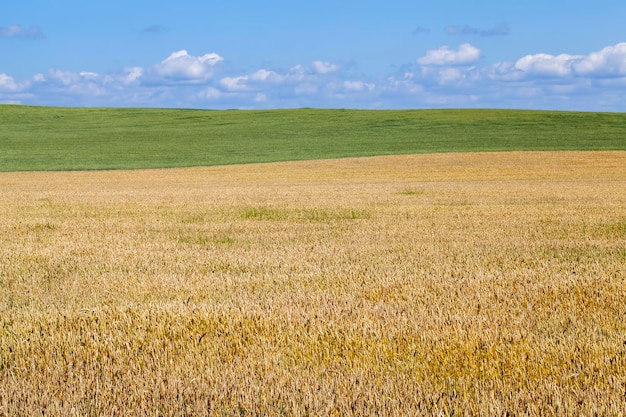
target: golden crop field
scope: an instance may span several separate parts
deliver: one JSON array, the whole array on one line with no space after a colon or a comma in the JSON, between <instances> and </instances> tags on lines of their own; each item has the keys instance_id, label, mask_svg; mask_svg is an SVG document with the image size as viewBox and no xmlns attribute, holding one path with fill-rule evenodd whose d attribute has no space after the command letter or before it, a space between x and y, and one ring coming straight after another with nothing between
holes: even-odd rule
<instances>
[{"instance_id":1,"label":"golden crop field","mask_svg":"<svg viewBox=\"0 0 626 417\"><path fill-rule=\"evenodd\" d=\"M0 416L149 416L552 415L626 415L626 152L529 152L398 156L185 169L89 172L0 173Z\"/></svg>"}]
</instances>

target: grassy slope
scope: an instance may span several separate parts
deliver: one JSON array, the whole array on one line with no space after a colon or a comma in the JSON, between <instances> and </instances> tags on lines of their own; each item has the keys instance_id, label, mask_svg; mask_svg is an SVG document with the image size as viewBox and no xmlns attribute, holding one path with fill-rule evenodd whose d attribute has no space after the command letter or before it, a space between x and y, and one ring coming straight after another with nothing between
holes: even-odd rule
<instances>
[{"instance_id":1,"label":"grassy slope","mask_svg":"<svg viewBox=\"0 0 626 417\"><path fill-rule=\"evenodd\" d=\"M468 151L543 150L626 150L626 114L496 110L409 110L403 111L321 110L307 109L260 111L222 111L155 109L92 109L12 106L2 105L0 109L0 171L105 169L178 167L395 154Z\"/></svg>"}]
</instances>

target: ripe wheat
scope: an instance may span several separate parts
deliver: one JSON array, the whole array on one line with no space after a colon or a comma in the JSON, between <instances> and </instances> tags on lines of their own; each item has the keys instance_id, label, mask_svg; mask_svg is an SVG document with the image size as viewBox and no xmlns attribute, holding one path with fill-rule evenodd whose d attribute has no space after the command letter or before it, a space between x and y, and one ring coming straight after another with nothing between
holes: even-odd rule
<instances>
[{"instance_id":1,"label":"ripe wheat","mask_svg":"<svg viewBox=\"0 0 626 417\"><path fill-rule=\"evenodd\" d=\"M0 415L199 415L618 415L626 412L626 152L535 152L401 156L170 170L0 174Z\"/></svg>"}]
</instances>

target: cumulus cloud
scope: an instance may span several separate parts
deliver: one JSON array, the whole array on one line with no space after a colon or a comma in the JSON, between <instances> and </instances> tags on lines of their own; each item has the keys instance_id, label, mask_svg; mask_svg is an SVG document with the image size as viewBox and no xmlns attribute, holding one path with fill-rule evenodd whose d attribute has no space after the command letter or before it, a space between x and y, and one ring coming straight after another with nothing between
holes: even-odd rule
<instances>
[{"instance_id":1,"label":"cumulus cloud","mask_svg":"<svg viewBox=\"0 0 626 417\"><path fill-rule=\"evenodd\" d=\"M215 66L224 59L216 53L209 53L199 57L190 55L186 50L181 50L173 53L159 64L155 66L156 73L160 76L173 81L188 82L202 82L210 79L213 77Z\"/></svg>"},{"instance_id":2,"label":"cumulus cloud","mask_svg":"<svg viewBox=\"0 0 626 417\"><path fill-rule=\"evenodd\" d=\"M438 82L443 85L446 84L450 84L458 82L465 78L464 72L457 68L443 68L438 73Z\"/></svg>"},{"instance_id":3,"label":"cumulus cloud","mask_svg":"<svg viewBox=\"0 0 626 417\"><path fill-rule=\"evenodd\" d=\"M477 62L479 52L460 54L461 47L455 50L445 47L430 51L417 61L419 68L402 67L403 74L397 74L378 87L377 91L394 98L398 102L409 102L429 103L434 106L445 105L536 108L554 108L574 110L596 110L623 111L626 107L626 43L622 43L583 55L538 53L521 57L514 61L482 65Z\"/></svg>"},{"instance_id":4,"label":"cumulus cloud","mask_svg":"<svg viewBox=\"0 0 626 417\"><path fill-rule=\"evenodd\" d=\"M145 70L141 67L129 67L112 73L104 75L86 71L81 72L80 74L83 78L93 80L109 86L116 86L116 88L125 88L132 85L139 85L144 74Z\"/></svg>"},{"instance_id":5,"label":"cumulus cloud","mask_svg":"<svg viewBox=\"0 0 626 417\"><path fill-rule=\"evenodd\" d=\"M281 75L274 71L263 69L261 69L250 75L249 79L252 81L264 82L273 83L278 83L282 82L285 78L285 76Z\"/></svg>"},{"instance_id":6,"label":"cumulus cloud","mask_svg":"<svg viewBox=\"0 0 626 417\"><path fill-rule=\"evenodd\" d=\"M221 86L227 90L232 91L252 91L267 88L267 86L279 84L285 80L285 76L277 73L277 72L265 69L261 69L249 75L238 76L234 77L225 77L220 80Z\"/></svg>"},{"instance_id":7,"label":"cumulus cloud","mask_svg":"<svg viewBox=\"0 0 626 417\"><path fill-rule=\"evenodd\" d=\"M54 68L26 79L17 79L8 74L0 73L0 102L22 102L30 104L109 106L209 107L216 108L334 107L385 108L467 106L543 108L626 111L626 43L616 44L584 55L535 53L511 61L486 64L481 60L481 50L467 43L454 48L446 46L430 50L411 64L400 66L394 74L368 76L351 72L344 66L320 60L305 65L297 64L287 68L261 68L241 73L221 64L223 58L215 53L194 57L184 50L172 53L161 62L143 67L128 67L107 73L93 72L88 68L75 72Z\"/></svg>"},{"instance_id":8,"label":"cumulus cloud","mask_svg":"<svg viewBox=\"0 0 626 417\"><path fill-rule=\"evenodd\" d=\"M220 80L221 86L227 90L232 91L248 91L250 88L248 84L249 76L239 76L235 77L225 77Z\"/></svg>"},{"instance_id":9,"label":"cumulus cloud","mask_svg":"<svg viewBox=\"0 0 626 417\"><path fill-rule=\"evenodd\" d=\"M375 88L375 84L362 81L352 81L348 80L343 82L343 86L346 90L351 91L355 91L360 92L367 91L372 92Z\"/></svg>"},{"instance_id":10,"label":"cumulus cloud","mask_svg":"<svg viewBox=\"0 0 626 417\"><path fill-rule=\"evenodd\" d=\"M68 86L70 85L74 85L80 82L81 78L80 74L60 70L58 69L52 68L48 70L46 75L41 74L37 79L41 82L46 82Z\"/></svg>"},{"instance_id":11,"label":"cumulus cloud","mask_svg":"<svg viewBox=\"0 0 626 417\"><path fill-rule=\"evenodd\" d=\"M137 82L144 74L144 69L141 67L131 67L123 70L120 80L126 84Z\"/></svg>"},{"instance_id":12,"label":"cumulus cloud","mask_svg":"<svg viewBox=\"0 0 626 417\"><path fill-rule=\"evenodd\" d=\"M501 23L493 28L489 29L480 29L468 26L469 25L460 26L450 25L445 27L445 32L450 35L476 35L485 37L500 36L504 36L508 35L510 31L509 27L507 23Z\"/></svg>"},{"instance_id":13,"label":"cumulus cloud","mask_svg":"<svg viewBox=\"0 0 626 417\"><path fill-rule=\"evenodd\" d=\"M279 72L266 69L261 69L248 75L232 76L223 77L220 81L221 87L230 92L261 91L286 87L292 87L301 91L319 91L319 84L323 83L323 79L330 74L335 74L340 71L340 67L336 64L319 61L315 61L308 67L297 65L285 71Z\"/></svg>"},{"instance_id":14,"label":"cumulus cloud","mask_svg":"<svg viewBox=\"0 0 626 417\"><path fill-rule=\"evenodd\" d=\"M326 62L318 61L314 61L311 67L313 71L314 72L318 74L327 74L334 73L340 70L340 68L338 65Z\"/></svg>"},{"instance_id":15,"label":"cumulus cloud","mask_svg":"<svg viewBox=\"0 0 626 417\"><path fill-rule=\"evenodd\" d=\"M32 80L32 84L29 89L31 93L46 96L56 96L59 100L63 101L67 99L78 100L85 98L92 99L98 97L103 97L111 93L108 87L103 81L103 77L96 73L87 71L76 73L52 68L48 70L45 74L36 74Z\"/></svg>"},{"instance_id":16,"label":"cumulus cloud","mask_svg":"<svg viewBox=\"0 0 626 417\"><path fill-rule=\"evenodd\" d=\"M24 28L19 25L13 25L8 27L0 27L0 38L12 38L35 39L42 39L45 37L43 33L38 26L34 26L29 28Z\"/></svg>"},{"instance_id":17,"label":"cumulus cloud","mask_svg":"<svg viewBox=\"0 0 626 417\"><path fill-rule=\"evenodd\" d=\"M540 76L557 77L571 76L574 63L584 58L582 56L578 56L566 54L561 54L556 56L548 54L540 53L541 54L528 55L521 58L515 62L515 69L519 70L527 74Z\"/></svg>"},{"instance_id":18,"label":"cumulus cloud","mask_svg":"<svg viewBox=\"0 0 626 417\"><path fill-rule=\"evenodd\" d=\"M0 91L9 92L11 92L16 91L20 89L20 87L16 82L13 77L6 75L8 74L0 73Z\"/></svg>"},{"instance_id":19,"label":"cumulus cloud","mask_svg":"<svg viewBox=\"0 0 626 417\"><path fill-rule=\"evenodd\" d=\"M417 63L424 66L445 66L464 65L477 62L481 57L481 50L468 43L466 43L459 46L457 50L452 50L447 46L443 46L437 49L427 51L426 55L417 59Z\"/></svg>"},{"instance_id":20,"label":"cumulus cloud","mask_svg":"<svg viewBox=\"0 0 626 417\"><path fill-rule=\"evenodd\" d=\"M198 96L200 99L213 100L219 100L223 95L221 91L216 88L212 87L211 87L199 92Z\"/></svg>"},{"instance_id":21,"label":"cumulus cloud","mask_svg":"<svg viewBox=\"0 0 626 417\"><path fill-rule=\"evenodd\" d=\"M574 63L574 68L577 74L587 76L626 76L626 43L620 43L614 46L608 46L599 51L591 53Z\"/></svg>"},{"instance_id":22,"label":"cumulus cloud","mask_svg":"<svg viewBox=\"0 0 626 417\"><path fill-rule=\"evenodd\" d=\"M510 62L499 62L489 65L480 65L481 50L466 42L455 49L445 46L431 50L417 60L418 68L403 66L396 75L374 80L344 72L339 65L317 60L308 66L296 65L284 71L263 69L248 74L223 77L216 88L205 92L203 96L212 103L228 100L249 102L251 107L260 106L272 107L281 104L312 106L319 102L321 106L394 107L447 106L490 106L552 108L568 108L581 102L579 109L587 102L574 99L595 93L596 103L620 103L626 109L626 99L616 98L614 90L626 88L626 44L619 44L585 55L553 55L541 53L526 56Z\"/></svg>"},{"instance_id":23,"label":"cumulus cloud","mask_svg":"<svg viewBox=\"0 0 626 417\"><path fill-rule=\"evenodd\" d=\"M620 77L626 76L626 43L619 43L618 45L606 47L599 51L593 52L587 55L574 55L564 54L554 55L542 53L524 56L515 62L514 68L522 72L524 76L567 77L597 77L601 78Z\"/></svg>"}]
</instances>

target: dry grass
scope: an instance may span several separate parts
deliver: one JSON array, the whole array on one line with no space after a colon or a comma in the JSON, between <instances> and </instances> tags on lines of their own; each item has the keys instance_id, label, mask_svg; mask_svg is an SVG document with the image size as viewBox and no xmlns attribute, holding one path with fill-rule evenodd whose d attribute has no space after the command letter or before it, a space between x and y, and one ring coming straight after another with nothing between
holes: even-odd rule
<instances>
[{"instance_id":1,"label":"dry grass","mask_svg":"<svg viewBox=\"0 0 626 417\"><path fill-rule=\"evenodd\" d=\"M199 415L626 415L626 152L568 153L562 152L405 156L173 170L0 174L0 415L162 415L166 416Z\"/></svg>"}]
</instances>

